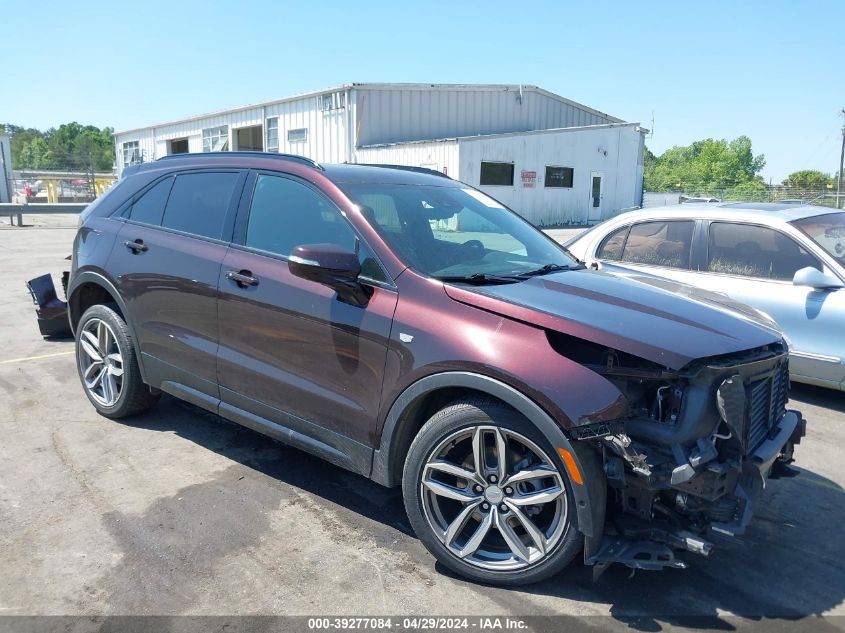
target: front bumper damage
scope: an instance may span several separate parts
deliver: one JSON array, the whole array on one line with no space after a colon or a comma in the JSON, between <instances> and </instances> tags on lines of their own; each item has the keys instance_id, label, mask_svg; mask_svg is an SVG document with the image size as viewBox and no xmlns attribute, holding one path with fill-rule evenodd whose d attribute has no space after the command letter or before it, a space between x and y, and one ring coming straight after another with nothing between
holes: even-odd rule
<instances>
[{"instance_id":1,"label":"front bumper damage","mask_svg":"<svg viewBox=\"0 0 845 633\"><path fill-rule=\"evenodd\" d=\"M654 419L635 413L618 432L597 439L603 458L608 487L608 518L602 540L593 540L585 550L585 563L593 565L596 578L611 564L620 563L635 569L655 570L667 567L684 568L688 564L677 555L683 551L708 556L716 543L744 534L774 467L791 462L794 447L805 435L806 423L800 412L785 409L789 383L786 350L700 364L673 376L663 391L665 398L657 408L672 407L671 414Z\"/></svg>"}]
</instances>

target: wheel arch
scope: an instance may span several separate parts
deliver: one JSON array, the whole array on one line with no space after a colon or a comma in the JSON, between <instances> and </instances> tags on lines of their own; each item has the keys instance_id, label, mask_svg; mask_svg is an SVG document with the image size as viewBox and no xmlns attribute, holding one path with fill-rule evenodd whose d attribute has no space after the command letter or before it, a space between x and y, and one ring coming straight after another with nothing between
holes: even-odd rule
<instances>
[{"instance_id":1,"label":"wheel arch","mask_svg":"<svg viewBox=\"0 0 845 633\"><path fill-rule=\"evenodd\" d=\"M393 403L386 417L379 446L374 452L371 479L385 486L400 485L405 458L411 442L427 419L435 412L457 397L466 394L491 396L516 410L537 427L555 449L567 451L579 472L584 474L582 485L572 482L580 531L589 537L600 537L603 529L606 499L606 481L600 461L593 451L570 440L550 415L526 395L500 380L472 372L457 371L433 374L422 378L405 389Z\"/></svg>"},{"instance_id":2,"label":"wheel arch","mask_svg":"<svg viewBox=\"0 0 845 633\"><path fill-rule=\"evenodd\" d=\"M127 306L114 284L105 276L97 272L88 270L76 274L67 288L68 308L68 316L72 332L75 334L77 325L84 312L93 305L108 303L114 303L126 324L129 331L142 378L146 381L146 376L137 339Z\"/></svg>"}]
</instances>

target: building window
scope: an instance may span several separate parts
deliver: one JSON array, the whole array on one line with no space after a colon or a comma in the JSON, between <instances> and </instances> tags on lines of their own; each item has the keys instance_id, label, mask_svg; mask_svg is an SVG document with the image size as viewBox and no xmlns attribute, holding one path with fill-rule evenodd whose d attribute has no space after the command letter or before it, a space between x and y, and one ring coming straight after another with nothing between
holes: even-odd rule
<instances>
[{"instance_id":1,"label":"building window","mask_svg":"<svg viewBox=\"0 0 845 633\"><path fill-rule=\"evenodd\" d=\"M142 162L141 161L140 148L139 141L131 141L122 143L123 159L123 167Z\"/></svg>"},{"instance_id":2,"label":"building window","mask_svg":"<svg viewBox=\"0 0 845 633\"><path fill-rule=\"evenodd\" d=\"M480 185L509 186L513 186L514 174L514 164L501 162L483 162L482 160L480 174Z\"/></svg>"},{"instance_id":3,"label":"building window","mask_svg":"<svg viewBox=\"0 0 845 633\"><path fill-rule=\"evenodd\" d=\"M547 188L572 188L574 171L572 167L550 166L546 166L544 185Z\"/></svg>"},{"instance_id":4,"label":"building window","mask_svg":"<svg viewBox=\"0 0 845 633\"><path fill-rule=\"evenodd\" d=\"M278 117L267 118L266 125L266 148L268 152L279 152Z\"/></svg>"},{"instance_id":5,"label":"building window","mask_svg":"<svg viewBox=\"0 0 845 633\"><path fill-rule=\"evenodd\" d=\"M188 139L174 139L169 142L171 155L175 154L179 154L188 153L189 151Z\"/></svg>"},{"instance_id":6,"label":"building window","mask_svg":"<svg viewBox=\"0 0 845 633\"><path fill-rule=\"evenodd\" d=\"M299 128L297 129L292 129L287 131L287 139L289 143L299 142L303 142L307 140L307 135L308 131L307 128Z\"/></svg>"},{"instance_id":7,"label":"building window","mask_svg":"<svg viewBox=\"0 0 845 633\"><path fill-rule=\"evenodd\" d=\"M341 110L345 108L346 104L346 92L333 92L335 93L324 94L319 97L319 107L324 112L330 112L336 110Z\"/></svg>"},{"instance_id":8,"label":"building window","mask_svg":"<svg viewBox=\"0 0 845 633\"><path fill-rule=\"evenodd\" d=\"M224 125L211 128L203 129L202 135L203 139L203 152L228 151L229 138L228 137L228 126Z\"/></svg>"}]
</instances>

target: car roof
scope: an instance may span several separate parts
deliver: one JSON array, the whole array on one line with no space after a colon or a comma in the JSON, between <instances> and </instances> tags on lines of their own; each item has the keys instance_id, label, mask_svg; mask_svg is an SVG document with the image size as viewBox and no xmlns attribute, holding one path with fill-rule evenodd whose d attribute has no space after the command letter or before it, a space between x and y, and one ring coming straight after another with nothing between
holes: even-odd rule
<instances>
[{"instance_id":1,"label":"car roof","mask_svg":"<svg viewBox=\"0 0 845 633\"><path fill-rule=\"evenodd\" d=\"M407 185L412 184L452 187L463 186L442 173L424 168L394 165L348 164L329 164L322 166L325 176L336 183L382 183Z\"/></svg>"},{"instance_id":2,"label":"car roof","mask_svg":"<svg viewBox=\"0 0 845 633\"><path fill-rule=\"evenodd\" d=\"M335 183L383 183L409 185L463 186L440 172L422 167L399 165L354 164L321 164L304 156L266 152L242 151L193 153L169 155L151 162L132 165L124 169L123 176L127 177L140 172L148 172L181 167L192 168L214 166L275 170L281 167L296 165L299 172L303 168L315 170Z\"/></svg>"},{"instance_id":3,"label":"car roof","mask_svg":"<svg viewBox=\"0 0 845 633\"><path fill-rule=\"evenodd\" d=\"M689 218L718 220L742 220L776 222L789 222L808 217L839 212L835 208L812 205L788 203L744 202L733 203L708 203L684 204L653 207L627 212L614 217L614 222L624 222L655 218L673 218L682 219Z\"/></svg>"}]
</instances>

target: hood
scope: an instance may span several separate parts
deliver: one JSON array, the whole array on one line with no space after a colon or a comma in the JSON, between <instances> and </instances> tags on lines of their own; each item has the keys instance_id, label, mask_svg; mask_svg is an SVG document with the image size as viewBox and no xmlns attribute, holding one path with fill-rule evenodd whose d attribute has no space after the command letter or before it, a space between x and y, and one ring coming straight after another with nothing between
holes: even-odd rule
<instances>
[{"instance_id":1,"label":"hood","mask_svg":"<svg viewBox=\"0 0 845 633\"><path fill-rule=\"evenodd\" d=\"M654 278L623 277L600 271L581 269L534 277L519 283L488 286L444 285L445 291L454 300L638 356L677 371L693 360L743 351L779 342L781 336L754 313L743 314L725 305L729 300L687 286Z\"/></svg>"},{"instance_id":2,"label":"hood","mask_svg":"<svg viewBox=\"0 0 845 633\"><path fill-rule=\"evenodd\" d=\"M780 339L783 334L775 320L766 313L747 304L739 302L723 292L712 291L641 271L626 268L614 264L602 263L601 270L610 273L623 276L688 298L731 310L739 316L752 321L768 329Z\"/></svg>"}]
</instances>

